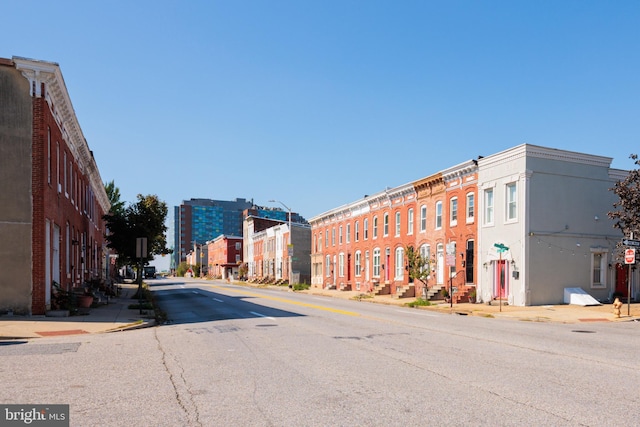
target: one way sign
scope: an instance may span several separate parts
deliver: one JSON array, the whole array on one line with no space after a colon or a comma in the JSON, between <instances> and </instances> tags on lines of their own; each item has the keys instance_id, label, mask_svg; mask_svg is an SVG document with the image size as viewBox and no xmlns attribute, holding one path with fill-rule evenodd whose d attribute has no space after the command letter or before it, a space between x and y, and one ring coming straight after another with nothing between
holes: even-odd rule
<instances>
[{"instance_id":1,"label":"one way sign","mask_svg":"<svg viewBox=\"0 0 640 427\"><path fill-rule=\"evenodd\" d=\"M622 243L626 246L640 247L640 240L637 240L623 239Z\"/></svg>"}]
</instances>

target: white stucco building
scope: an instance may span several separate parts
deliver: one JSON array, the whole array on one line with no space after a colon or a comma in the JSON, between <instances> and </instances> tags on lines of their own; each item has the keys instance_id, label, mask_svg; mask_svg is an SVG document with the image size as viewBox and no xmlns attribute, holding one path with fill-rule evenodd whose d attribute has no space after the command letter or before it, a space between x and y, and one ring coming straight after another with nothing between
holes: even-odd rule
<instances>
[{"instance_id":1,"label":"white stucco building","mask_svg":"<svg viewBox=\"0 0 640 427\"><path fill-rule=\"evenodd\" d=\"M611 158L553 149L527 144L523 144L478 160L478 200L480 219L478 225L478 297L485 302L501 297L510 304L518 306L563 303L564 288L580 287L597 299L608 299L616 292L626 293L626 270L617 256L616 245L623 237L607 216L617 198L611 189L617 181L625 178L627 172L610 168ZM638 298L638 271L633 278L632 296Z\"/></svg>"}]
</instances>

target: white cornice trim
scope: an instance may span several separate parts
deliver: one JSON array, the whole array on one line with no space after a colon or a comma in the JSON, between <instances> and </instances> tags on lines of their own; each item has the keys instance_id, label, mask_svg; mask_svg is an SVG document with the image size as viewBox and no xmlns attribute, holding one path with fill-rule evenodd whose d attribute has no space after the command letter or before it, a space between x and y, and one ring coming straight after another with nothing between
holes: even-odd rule
<instances>
[{"instance_id":1,"label":"white cornice trim","mask_svg":"<svg viewBox=\"0 0 640 427\"><path fill-rule=\"evenodd\" d=\"M45 83L46 100L54 116L58 120L64 137L77 160L80 169L87 174L93 188L96 199L105 213L109 212L110 204L94 158L83 134L76 115L58 63L18 57L13 56L12 60L17 68L30 83L30 92L32 97L42 97L41 85ZM55 107L56 111L52 109L51 101Z\"/></svg>"},{"instance_id":2,"label":"white cornice trim","mask_svg":"<svg viewBox=\"0 0 640 427\"><path fill-rule=\"evenodd\" d=\"M603 167L610 167L612 158L603 156L593 155L558 149L550 148L528 144L525 143L520 145L489 156L479 159L478 161L480 168L488 167L526 157L529 157L583 164L592 166Z\"/></svg>"}]
</instances>

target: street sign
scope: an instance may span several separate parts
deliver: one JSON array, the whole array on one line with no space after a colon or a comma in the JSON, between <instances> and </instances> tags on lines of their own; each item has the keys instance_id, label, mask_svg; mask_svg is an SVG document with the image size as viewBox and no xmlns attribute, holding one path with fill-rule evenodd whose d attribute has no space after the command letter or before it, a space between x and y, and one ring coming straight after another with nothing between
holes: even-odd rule
<instances>
[{"instance_id":1,"label":"street sign","mask_svg":"<svg viewBox=\"0 0 640 427\"><path fill-rule=\"evenodd\" d=\"M635 256L635 249L625 249L625 254L624 258L625 260L625 264L635 264L636 261Z\"/></svg>"},{"instance_id":2,"label":"street sign","mask_svg":"<svg viewBox=\"0 0 640 427\"><path fill-rule=\"evenodd\" d=\"M496 247L499 253L507 252L506 251L510 248L505 245L500 243L496 243L495 245L494 243L494 247Z\"/></svg>"},{"instance_id":3,"label":"street sign","mask_svg":"<svg viewBox=\"0 0 640 427\"><path fill-rule=\"evenodd\" d=\"M640 247L640 240L623 239L622 241L623 245L627 246Z\"/></svg>"}]
</instances>

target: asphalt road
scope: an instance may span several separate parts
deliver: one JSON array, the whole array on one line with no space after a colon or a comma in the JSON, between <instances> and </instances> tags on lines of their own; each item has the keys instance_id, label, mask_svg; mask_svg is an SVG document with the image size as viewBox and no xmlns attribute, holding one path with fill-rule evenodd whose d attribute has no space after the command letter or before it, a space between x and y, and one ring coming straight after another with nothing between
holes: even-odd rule
<instances>
[{"instance_id":1,"label":"asphalt road","mask_svg":"<svg viewBox=\"0 0 640 427\"><path fill-rule=\"evenodd\" d=\"M240 287L219 282L158 280L150 287L167 313L170 323L155 328L102 335L64 337L0 346L0 401L8 403L71 403L71 425L238 426L346 426L521 425L588 426L636 425L639 416L638 399L640 341L637 323L565 324L497 321L480 317L462 316L272 290Z\"/></svg>"}]
</instances>

